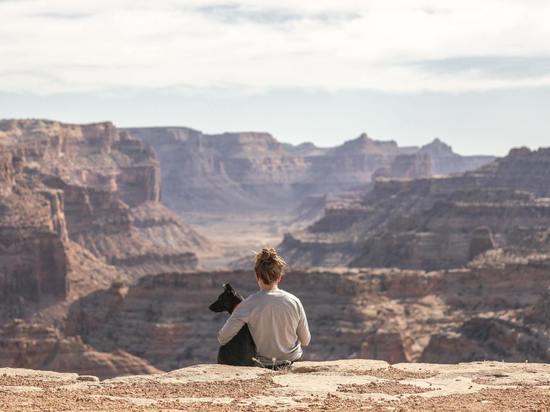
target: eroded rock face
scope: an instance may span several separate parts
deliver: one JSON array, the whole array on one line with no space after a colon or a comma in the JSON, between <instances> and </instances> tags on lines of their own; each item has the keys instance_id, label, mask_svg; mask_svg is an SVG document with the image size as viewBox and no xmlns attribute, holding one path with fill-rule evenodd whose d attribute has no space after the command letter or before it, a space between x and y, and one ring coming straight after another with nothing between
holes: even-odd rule
<instances>
[{"instance_id":1,"label":"eroded rock face","mask_svg":"<svg viewBox=\"0 0 550 412\"><path fill-rule=\"evenodd\" d=\"M30 176L45 186L56 191L60 210L56 215L62 221L68 239L77 242L108 263L119 267L131 277L135 278L148 271L155 273L166 270L182 270L196 267L198 261L195 252L208 246L208 241L194 231L179 218L173 215L169 221L158 217L169 214L160 204L160 174L159 165L151 148L124 132L120 132L110 123L83 125L69 125L51 121L37 120L9 120L0 122L0 142L12 156L12 162L17 159L17 166L25 176ZM170 231L171 248L167 249L162 238L153 236L148 232ZM149 229L145 230L134 223L137 215L149 222ZM8 182L13 168L7 165L4 173ZM158 229L154 228L155 222L161 222Z\"/></svg>"},{"instance_id":2,"label":"eroded rock face","mask_svg":"<svg viewBox=\"0 0 550 412\"><path fill-rule=\"evenodd\" d=\"M298 296L304 304L312 333L312 342L305 352L306 359L319 360L362 357L385 360L393 363L407 361L449 362L486 359L514 361L547 361L550 335L542 330L539 323L533 325L524 320L524 314L540 307L541 289L550 286L547 262L531 262L517 263L512 260L504 266L487 265L468 269L429 272L409 270L376 269L291 271L284 279L282 287ZM79 299L71 306L65 328L66 335L78 335L96 350L108 352L119 349L145 359L157 368L168 370L195 363L215 362L218 345L215 335L228 316L209 312L206 307L219 295L223 283L229 282L245 295L255 292L254 276L250 271L178 273L142 277L135 286L117 285Z\"/></svg>"},{"instance_id":3,"label":"eroded rock face","mask_svg":"<svg viewBox=\"0 0 550 412\"><path fill-rule=\"evenodd\" d=\"M536 303L530 310L526 311L525 320L530 324L536 325L541 324L545 326L546 328L550 328L550 288L544 294Z\"/></svg>"},{"instance_id":4,"label":"eroded rock face","mask_svg":"<svg viewBox=\"0 0 550 412\"><path fill-rule=\"evenodd\" d=\"M3 367L36 369L89 374L104 378L133 374L151 374L159 371L144 360L119 350L109 353L99 352L84 344L79 337L64 337L56 328L34 323L27 323L21 320L17 320L0 330L0 363Z\"/></svg>"},{"instance_id":5,"label":"eroded rock face","mask_svg":"<svg viewBox=\"0 0 550 412\"><path fill-rule=\"evenodd\" d=\"M535 362L548 363L550 359L550 353L548 336L544 336L540 331L525 326L516 322L495 318L474 318L464 322L461 326L456 329L432 336L422 355L419 360L420 362L445 363L457 363L472 360L499 359L520 362L524 360Z\"/></svg>"},{"instance_id":6,"label":"eroded rock face","mask_svg":"<svg viewBox=\"0 0 550 412\"><path fill-rule=\"evenodd\" d=\"M68 240L63 211L63 196L61 192L49 189L37 182L22 182L18 185L13 177L13 186L6 196L0 198L0 295L5 303L20 297L37 301L44 295L51 295L62 299L68 294L69 284L67 276L69 265L65 245Z\"/></svg>"},{"instance_id":7,"label":"eroded rock face","mask_svg":"<svg viewBox=\"0 0 550 412\"><path fill-rule=\"evenodd\" d=\"M266 133L226 133L218 135L209 135L189 128L135 128L127 130L129 134L151 145L158 154L162 170L163 202L172 209L181 212L245 212L295 208L306 196L340 192L370 183L374 176L405 178L424 177L442 173L440 163L445 163L446 172L474 169L490 161L491 157L476 157L468 158L457 155L450 148L442 154L427 147L399 147L395 141L377 141L364 134L339 146L331 148L319 148L308 142L297 146L281 143ZM431 159L442 155L454 161L441 162Z\"/></svg>"},{"instance_id":8,"label":"eroded rock face","mask_svg":"<svg viewBox=\"0 0 550 412\"><path fill-rule=\"evenodd\" d=\"M550 150L541 149L537 151L512 151L510 155L476 171L450 177L409 180L382 180L375 182L373 189L354 201L327 207L324 217L304 230L292 233L285 238L280 248L292 264L301 266L347 264L354 266L395 267L431 270L464 266L487 251L503 248L521 253L549 253L547 238L549 234L547 228L550 223L550 204L547 197L548 191L544 179L550 157ZM311 255L310 250L317 250L316 255Z\"/></svg>"},{"instance_id":9,"label":"eroded rock face","mask_svg":"<svg viewBox=\"0 0 550 412\"><path fill-rule=\"evenodd\" d=\"M397 156L391 163L389 167L384 167L376 171L373 176L374 179L381 178L399 178L412 179L432 176L432 163L430 155L426 154L403 154Z\"/></svg>"},{"instance_id":10,"label":"eroded rock face","mask_svg":"<svg viewBox=\"0 0 550 412\"><path fill-rule=\"evenodd\" d=\"M215 362L217 353L216 333L228 316L221 314L214 314L208 310L208 306L219 294L223 283L228 282L246 295L255 291L253 275L248 272L186 273L184 274L166 274L142 277L137 285L127 288L120 286L92 294L74 303L71 308L66 327L67 335L81 335L85 341L100 351L111 351L118 348L145 359L160 369L167 370L194 363ZM362 316L354 302L362 288L352 279L329 273L306 274L302 273L293 273L284 280L289 291L310 290L315 287L315 295L302 296L302 300L309 309L309 318L316 337L308 351L310 359L334 359L341 356L359 357L363 339ZM94 311L90 308L103 308ZM328 300L333 306L327 305Z\"/></svg>"},{"instance_id":11,"label":"eroded rock face","mask_svg":"<svg viewBox=\"0 0 550 412\"><path fill-rule=\"evenodd\" d=\"M455 153L450 146L441 141L438 137L430 143L420 148L419 153L427 155L430 157L432 169L436 175L447 175L465 172L470 170L474 170L494 160L494 157L490 156L461 156Z\"/></svg>"},{"instance_id":12,"label":"eroded rock face","mask_svg":"<svg viewBox=\"0 0 550 412\"><path fill-rule=\"evenodd\" d=\"M209 243L178 217L160 204L160 177L158 163L149 147L119 131L110 122L79 126L39 120L0 120L0 365L61 370L77 370L102 376L110 376L132 373L151 373L157 370L144 360L116 349L109 353L101 353L82 343L77 335L69 338L59 331L71 301L120 281L131 282L143 274L174 270L181 271L196 267L198 263L196 253ZM15 318L25 319L16 325L9 322Z\"/></svg>"}]
</instances>

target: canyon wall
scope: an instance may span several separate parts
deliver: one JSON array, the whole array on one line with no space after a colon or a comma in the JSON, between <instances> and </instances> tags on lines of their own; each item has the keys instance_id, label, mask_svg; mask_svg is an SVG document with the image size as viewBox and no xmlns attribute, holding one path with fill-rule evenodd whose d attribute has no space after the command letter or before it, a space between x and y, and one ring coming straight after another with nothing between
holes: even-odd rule
<instances>
[{"instance_id":1,"label":"canyon wall","mask_svg":"<svg viewBox=\"0 0 550 412\"><path fill-rule=\"evenodd\" d=\"M160 372L144 360L120 350L116 350L110 353L100 352L83 343L79 337L66 337L56 328L37 323L30 323L17 319L0 329L0 342L2 350L0 352L0 364L4 367L13 367L90 374L103 378L132 374L148 374Z\"/></svg>"},{"instance_id":2,"label":"canyon wall","mask_svg":"<svg viewBox=\"0 0 550 412\"><path fill-rule=\"evenodd\" d=\"M376 176L404 178L414 178L474 169L488 162L493 158L481 156L464 157L452 152L451 148L438 141L423 147L399 147L395 141L377 141L364 134L339 146L328 148L321 148L309 143L294 145L279 143L271 134L246 132L209 135L191 128L140 128L124 129L131 135L151 145L158 155L161 164L162 202L175 211L202 213L206 212L243 213L294 208L307 196L342 192L369 184Z\"/></svg>"},{"instance_id":3,"label":"canyon wall","mask_svg":"<svg viewBox=\"0 0 550 412\"><path fill-rule=\"evenodd\" d=\"M196 267L199 262L195 253L209 247L208 241L189 227L182 219L170 214L160 203L160 173L159 164L151 148L117 129L110 123L83 125L70 125L44 120L5 120L0 122L0 143L20 170L20 186L29 185L23 180L36 181L50 190L52 199L59 203L57 212L52 212L62 220L66 238L59 237L62 242L68 239L83 246L108 263L116 266L134 279L148 271L154 273L167 270L182 270ZM171 234L171 248L166 248L166 241L155 236L167 231ZM5 175L9 182L11 173L9 167L5 166ZM28 201L28 209L38 208L34 201Z\"/></svg>"},{"instance_id":4,"label":"canyon wall","mask_svg":"<svg viewBox=\"0 0 550 412\"><path fill-rule=\"evenodd\" d=\"M293 265L302 266L344 264L355 266L414 268L428 270L461 267L489 250L502 249L522 255L526 253L548 253L548 226L550 222L550 203L547 197L549 187L545 179L550 159L550 150L542 149L532 152L527 149L512 150L509 155L475 171L455 176L409 180L381 179L376 181L371 191L334 205L328 205L322 218L303 230L287 234L280 248Z\"/></svg>"},{"instance_id":5,"label":"canyon wall","mask_svg":"<svg viewBox=\"0 0 550 412\"><path fill-rule=\"evenodd\" d=\"M283 288L300 297L307 313L312 335L312 342L305 352L306 359L317 360L348 358L371 358L397 362L426 360L444 363L466 360L550 361L550 329L535 322L547 299L543 289L550 287L549 262L532 260L521 263L501 260L501 266L485 264L467 269L431 272L387 269L354 269L291 271L283 280ZM218 346L216 334L228 315L211 313L207 308L223 290L222 285L227 282L246 295L256 291L253 275L250 271L179 273L145 276L134 286L117 285L82 298L72 304L64 332L69 336L81 336L84 342L99 351L109 352L119 349L144 359L159 369L168 370L196 363L215 362Z\"/></svg>"},{"instance_id":6,"label":"canyon wall","mask_svg":"<svg viewBox=\"0 0 550 412\"><path fill-rule=\"evenodd\" d=\"M0 366L76 371L105 377L173 369L199 362L215 362L218 347L216 333L228 315L210 313L207 308L228 281L245 294L253 293L255 284L251 270L197 271L199 254L212 248L211 243L183 221L176 212L246 212L284 208L296 211L297 219L315 221L305 229L287 234L280 249L292 267L281 286L303 299L314 338L306 353L306 359L374 358L394 362L454 362L489 359L515 361L550 362L549 299L550 190L546 180L550 164L550 150L515 149L506 157L464 174L445 176L489 161L486 157L464 159L439 140L421 148L402 148L394 142L378 142L365 135L333 148L282 144L266 133L232 133L208 135L186 128L116 129L110 122L81 126L41 120L9 120L0 123ZM250 260L242 260L242 267L252 268Z\"/></svg>"}]
</instances>

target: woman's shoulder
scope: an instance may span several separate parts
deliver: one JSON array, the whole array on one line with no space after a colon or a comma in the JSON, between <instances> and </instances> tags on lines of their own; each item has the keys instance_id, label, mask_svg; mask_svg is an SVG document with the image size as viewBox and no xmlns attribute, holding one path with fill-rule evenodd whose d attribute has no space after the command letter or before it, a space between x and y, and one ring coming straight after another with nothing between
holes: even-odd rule
<instances>
[{"instance_id":1,"label":"woman's shoulder","mask_svg":"<svg viewBox=\"0 0 550 412\"><path fill-rule=\"evenodd\" d=\"M293 294L282 289L278 289L281 293L286 299L294 301L300 303L300 299L296 296Z\"/></svg>"}]
</instances>

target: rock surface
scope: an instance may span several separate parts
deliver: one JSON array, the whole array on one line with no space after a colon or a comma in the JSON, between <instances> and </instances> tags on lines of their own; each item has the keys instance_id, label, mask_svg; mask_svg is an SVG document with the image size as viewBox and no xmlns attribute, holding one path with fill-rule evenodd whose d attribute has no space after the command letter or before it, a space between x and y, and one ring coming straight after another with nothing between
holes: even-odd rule
<instances>
[{"instance_id":1,"label":"rock surface","mask_svg":"<svg viewBox=\"0 0 550 412\"><path fill-rule=\"evenodd\" d=\"M409 180L378 180L371 190L339 204L328 205L322 218L305 229L287 234L281 246L282 252L294 266L347 264L360 267L393 267L431 270L462 267L486 252L499 249L522 256L534 253L550 253L547 228L550 224L550 204L548 197L550 191L547 181L550 159L550 149L533 150L512 150L509 155L478 170L455 176Z\"/></svg>"},{"instance_id":2,"label":"rock surface","mask_svg":"<svg viewBox=\"0 0 550 412\"><path fill-rule=\"evenodd\" d=\"M173 213L160 204L160 175L158 163L150 147L118 130L110 123L72 125L43 120L0 120L0 365L75 370L108 376L132 373L149 373L157 370L144 360L123 352L101 353L82 343L77 336L65 337L60 329L71 302L97 290L108 288L113 282L125 281L130 283L143 274L194 269L198 262L197 253L210 247L209 242ZM15 325L14 319L24 319Z\"/></svg>"},{"instance_id":3,"label":"rock surface","mask_svg":"<svg viewBox=\"0 0 550 412\"><path fill-rule=\"evenodd\" d=\"M64 295L63 273L67 271L64 245L70 241L78 243L106 262L118 267L129 276L135 278L144 272L144 266L158 264L152 271L181 270L197 267L197 258L195 252L209 246L207 241L160 204L160 176L159 165L151 148L117 129L110 123L83 125L71 125L45 120L2 120L0 124L0 142L4 155L1 160L4 164L2 177L4 194L0 199L1 205L5 211L0 217L3 219L1 241L12 246L5 251L16 258L32 252L34 256L22 259L33 268L9 267L5 272L30 273L44 267L56 279L40 280L45 274L33 274L37 282L55 289L57 294ZM37 297L44 286L33 286L28 283L20 287ZM157 235L170 231L170 235L159 241ZM14 274L15 279L29 275ZM167 242L172 243L170 248L165 247Z\"/></svg>"},{"instance_id":4,"label":"rock surface","mask_svg":"<svg viewBox=\"0 0 550 412\"><path fill-rule=\"evenodd\" d=\"M187 128L133 128L125 130L131 135L151 145L157 153L160 160L163 190L163 202L172 209L179 212L203 212L243 213L294 208L307 196L339 192L370 183L375 175L402 178L415 178L474 169L493 160L488 156L463 157L453 152L450 148L439 141L423 147L399 147L395 141L377 141L364 134L339 146L330 148L319 148L308 142L297 146L281 143L268 133L256 133L248 132L211 135ZM446 150L438 149L442 144Z\"/></svg>"},{"instance_id":5,"label":"rock surface","mask_svg":"<svg viewBox=\"0 0 550 412\"><path fill-rule=\"evenodd\" d=\"M159 371L144 360L120 350L107 353L98 351L82 342L79 337L64 337L60 331L55 328L35 323L28 323L18 320L5 326L0 332L0 341L2 349L0 353L0 364L9 367L29 368L91 374L104 378L133 374L151 374Z\"/></svg>"},{"instance_id":6,"label":"rock surface","mask_svg":"<svg viewBox=\"0 0 550 412\"><path fill-rule=\"evenodd\" d=\"M550 408L550 366L542 364L515 364L496 362L463 363L458 365L400 364L389 366L386 362L361 360L341 360L329 362L298 362L289 369L275 372L259 368L216 365L200 365L149 376L130 376L97 382L89 376L32 371L24 369L0 369L0 408L27 411L50 409L111 411L178 410L228 411L315 410L461 410L492 411L515 410L545 410Z\"/></svg>"},{"instance_id":7,"label":"rock surface","mask_svg":"<svg viewBox=\"0 0 550 412\"><path fill-rule=\"evenodd\" d=\"M312 342L305 355L308 360L355 358L382 359L393 363L422 361L450 363L472 360L490 360L550 362L550 327L543 322L548 299L544 292L550 285L550 262L533 259L522 262L511 261L501 266L485 264L470 268L431 272L388 269L323 269L289 272L283 280L283 288L298 296L303 301L312 333ZM229 282L246 296L256 290L252 271L223 271L145 276L134 286L116 285L107 290L98 291L74 302L70 308L64 331L69 336L81 336L84 342L100 351L107 352L119 349L142 358L159 369L170 370L196 363L215 362L218 346L216 334L228 315L211 313L206 307L220 294L222 284Z\"/></svg>"}]
</instances>

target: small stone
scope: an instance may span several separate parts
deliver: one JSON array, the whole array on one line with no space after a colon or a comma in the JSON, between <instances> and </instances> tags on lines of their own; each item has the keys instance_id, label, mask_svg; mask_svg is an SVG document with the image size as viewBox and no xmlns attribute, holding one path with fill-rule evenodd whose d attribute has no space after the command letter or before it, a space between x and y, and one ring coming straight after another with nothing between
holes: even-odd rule
<instances>
[{"instance_id":1,"label":"small stone","mask_svg":"<svg viewBox=\"0 0 550 412\"><path fill-rule=\"evenodd\" d=\"M79 381L88 382L99 382L99 378L95 376L89 375L81 375L77 377L78 382Z\"/></svg>"}]
</instances>

